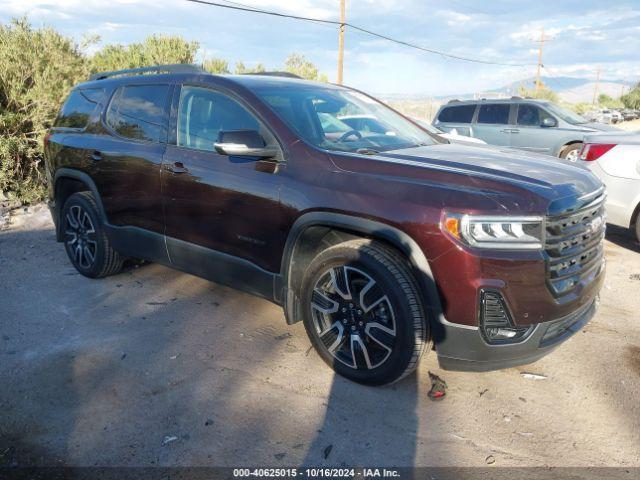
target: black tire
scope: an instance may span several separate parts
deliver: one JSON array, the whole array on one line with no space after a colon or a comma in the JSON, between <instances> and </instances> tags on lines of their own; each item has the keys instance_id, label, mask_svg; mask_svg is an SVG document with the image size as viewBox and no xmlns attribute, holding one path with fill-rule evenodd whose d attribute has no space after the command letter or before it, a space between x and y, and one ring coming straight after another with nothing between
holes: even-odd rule
<instances>
[{"instance_id":1,"label":"black tire","mask_svg":"<svg viewBox=\"0 0 640 480\"><path fill-rule=\"evenodd\" d=\"M72 263L78 272L85 276L92 278L102 278L116 273L121 270L123 263L121 256L112 248L104 230L97 205L93 196L90 192L78 192L70 196L63 205L60 219L65 249Z\"/></svg>"},{"instance_id":2,"label":"black tire","mask_svg":"<svg viewBox=\"0 0 640 480\"><path fill-rule=\"evenodd\" d=\"M639 213L636 218L635 227L635 233L636 239L640 244L640 213Z\"/></svg>"},{"instance_id":3,"label":"black tire","mask_svg":"<svg viewBox=\"0 0 640 480\"><path fill-rule=\"evenodd\" d=\"M577 143L566 146L562 149L559 156L560 158L569 160L574 162L578 160L578 156L582 147L582 143Z\"/></svg>"},{"instance_id":4,"label":"black tire","mask_svg":"<svg viewBox=\"0 0 640 480\"><path fill-rule=\"evenodd\" d=\"M356 239L333 246L318 254L309 265L302 280L301 292L304 325L311 342L321 358L339 374L356 382L369 385L383 385L399 380L414 371L430 340L430 330L416 282L404 257L397 252L380 243L366 239Z\"/></svg>"}]
</instances>

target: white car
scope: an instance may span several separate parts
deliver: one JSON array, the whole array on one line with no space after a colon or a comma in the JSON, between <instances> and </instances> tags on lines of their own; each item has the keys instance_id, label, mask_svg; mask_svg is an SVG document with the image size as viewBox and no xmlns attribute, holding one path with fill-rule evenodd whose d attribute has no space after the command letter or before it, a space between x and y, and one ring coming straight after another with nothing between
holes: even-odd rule
<instances>
[{"instance_id":1,"label":"white car","mask_svg":"<svg viewBox=\"0 0 640 480\"><path fill-rule=\"evenodd\" d=\"M621 133L610 133L586 135L579 158L580 163L586 166L603 181L607 188L607 195L606 206L608 223L632 229L640 243L640 132L631 132L627 134Z\"/></svg>"},{"instance_id":2,"label":"white car","mask_svg":"<svg viewBox=\"0 0 640 480\"><path fill-rule=\"evenodd\" d=\"M413 121L417 123L418 125L431 133L438 135L447 139L453 142L458 143L481 144L486 145L486 142L480 139L467 136L459 134L454 127L450 132L445 132L427 122L427 121L414 117L408 117Z\"/></svg>"},{"instance_id":3,"label":"white car","mask_svg":"<svg viewBox=\"0 0 640 480\"><path fill-rule=\"evenodd\" d=\"M619 123L624 121L624 118L620 111L616 110L611 110L612 119L612 123Z\"/></svg>"}]
</instances>

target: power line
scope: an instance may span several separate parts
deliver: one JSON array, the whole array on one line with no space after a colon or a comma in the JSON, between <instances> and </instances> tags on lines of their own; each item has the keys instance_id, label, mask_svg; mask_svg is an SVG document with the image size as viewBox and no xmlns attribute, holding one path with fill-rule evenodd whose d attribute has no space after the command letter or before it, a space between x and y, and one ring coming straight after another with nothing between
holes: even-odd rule
<instances>
[{"instance_id":1,"label":"power line","mask_svg":"<svg viewBox=\"0 0 640 480\"><path fill-rule=\"evenodd\" d=\"M260 9L235 2L228 2L235 4L232 5L203 0L185 0L190 2L234 10L256 13L284 18L317 23L334 25L339 27L344 25L362 33L415 49L453 59L457 60L489 65L512 66L530 66L536 64L528 63L505 63L461 56L430 48L425 47L412 43L401 40L382 34L348 23L342 23L338 21L321 19L301 16Z\"/></svg>"}]
</instances>

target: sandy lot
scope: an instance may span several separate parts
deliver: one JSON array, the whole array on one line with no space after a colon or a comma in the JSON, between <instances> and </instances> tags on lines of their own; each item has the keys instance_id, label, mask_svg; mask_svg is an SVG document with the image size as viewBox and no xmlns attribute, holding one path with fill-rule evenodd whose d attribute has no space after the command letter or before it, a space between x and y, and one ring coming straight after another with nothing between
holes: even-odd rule
<instances>
[{"instance_id":1,"label":"sandy lot","mask_svg":"<svg viewBox=\"0 0 640 480\"><path fill-rule=\"evenodd\" d=\"M77 274L56 242L47 210L38 207L14 219L11 227L0 232L0 465L195 465L260 466L309 465L480 466L640 466L640 248L625 231L610 231L606 247L608 271L599 314L587 327L551 355L533 365L488 373L456 373L439 370L434 354L425 357L416 375L388 388L366 388L334 376L311 349L301 324L286 326L281 309L265 301L152 263L103 280L90 280ZM447 398L438 404L427 399L429 369L441 375L449 385ZM539 373L547 378L529 381L521 372Z\"/></svg>"}]
</instances>

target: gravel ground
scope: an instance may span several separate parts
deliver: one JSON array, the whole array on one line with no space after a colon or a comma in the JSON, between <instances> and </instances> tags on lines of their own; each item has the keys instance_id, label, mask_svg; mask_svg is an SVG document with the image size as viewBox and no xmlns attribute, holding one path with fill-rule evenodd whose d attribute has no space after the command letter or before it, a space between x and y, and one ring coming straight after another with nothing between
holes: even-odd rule
<instances>
[{"instance_id":1,"label":"gravel ground","mask_svg":"<svg viewBox=\"0 0 640 480\"><path fill-rule=\"evenodd\" d=\"M444 372L438 368L434 353L424 358L416 375L388 388L366 388L335 377L311 349L301 324L286 326L281 309L265 301L155 264L132 269L107 279L93 281L77 274L56 242L48 212L41 206L12 218L11 227L0 232L0 465L203 466L367 465L422 466L640 466L640 315L638 311L640 287L640 248L625 231L610 231L606 247L608 269L600 312L586 328L551 355L532 365L487 373ZM428 400L428 370L439 373L449 385L447 397L439 403ZM538 381L522 377L523 371L546 376Z\"/></svg>"}]
</instances>

